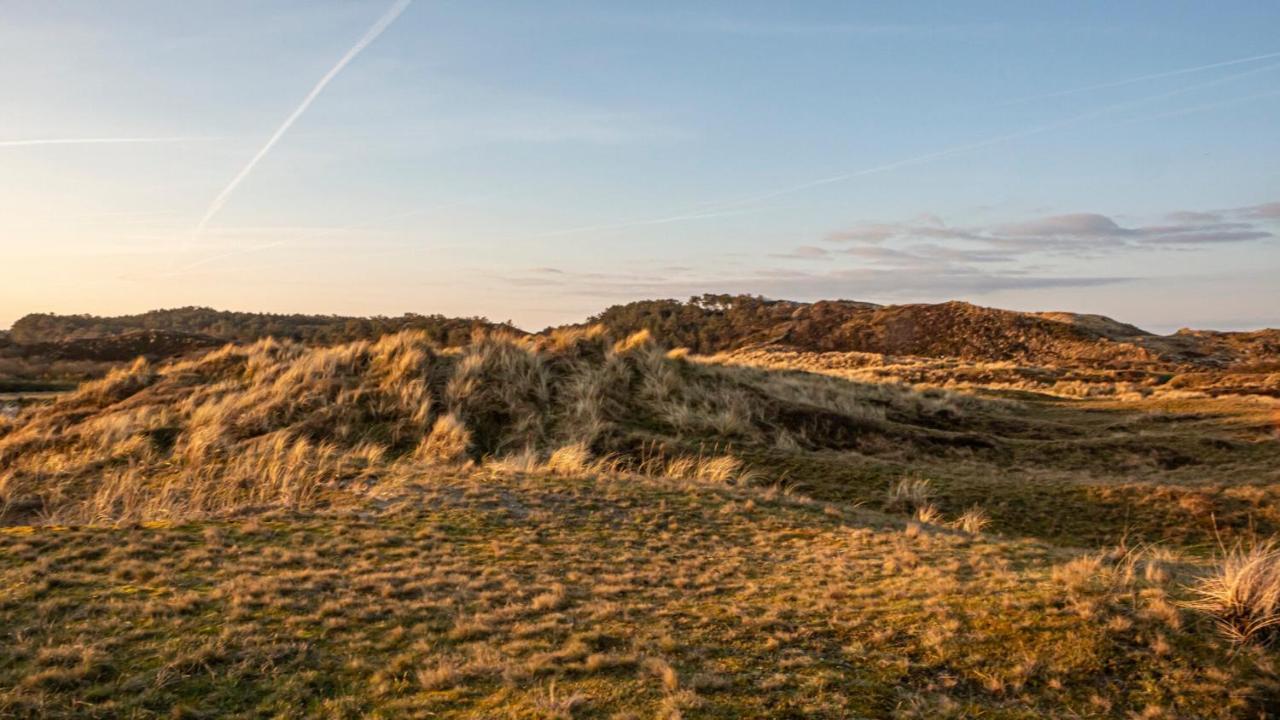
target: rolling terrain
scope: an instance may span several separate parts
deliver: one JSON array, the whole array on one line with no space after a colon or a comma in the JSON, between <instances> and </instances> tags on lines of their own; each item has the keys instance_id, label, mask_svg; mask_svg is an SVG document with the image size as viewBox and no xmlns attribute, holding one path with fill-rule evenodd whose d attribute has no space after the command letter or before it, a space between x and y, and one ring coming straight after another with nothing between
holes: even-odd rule
<instances>
[{"instance_id":1,"label":"rolling terrain","mask_svg":"<svg viewBox=\"0 0 1280 720\"><path fill-rule=\"evenodd\" d=\"M408 329L417 330L441 345L464 345L476 330L501 330L518 335L523 332L507 324L496 324L480 318L449 318L444 316L407 314L397 317L361 317L233 312L191 307L114 317L83 315L29 314L16 321L11 329L0 334L0 392L65 389L68 384L102 377L114 368L143 357L152 362L181 357L231 342L246 343L270 337L323 345L378 337Z\"/></svg>"},{"instance_id":2,"label":"rolling terrain","mask_svg":"<svg viewBox=\"0 0 1280 720\"><path fill-rule=\"evenodd\" d=\"M1040 366L1173 369L1233 369L1263 365L1275 369L1280 350L1280 329L1245 332L1183 331L1165 337L1101 316L1059 312L1030 313L982 307L963 302L885 306L842 300L805 303L740 296L707 295L684 302L672 300L643 301L610 308L589 320L621 335L645 329L673 346L685 346L705 355L756 345L778 346L806 352L855 352L983 362L1013 362Z\"/></svg>"},{"instance_id":3,"label":"rolling terrain","mask_svg":"<svg viewBox=\"0 0 1280 720\"><path fill-rule=\"evenodd\" d=\"M1015 313L960 304L885 307L844 302L806 304L708 296L689 303L658 301L608 309L587 325L528 334L483 327L456 344L420 328L340 341L264 338L111 365L108 374L0 422L0 717L976 717L1271 718L1280 706L1274 642L1280 625L1280 558L1270 540L1280 529L1280 423L1275 332L1154 335L1099 316Z\"/></svg>"}]
</instances>

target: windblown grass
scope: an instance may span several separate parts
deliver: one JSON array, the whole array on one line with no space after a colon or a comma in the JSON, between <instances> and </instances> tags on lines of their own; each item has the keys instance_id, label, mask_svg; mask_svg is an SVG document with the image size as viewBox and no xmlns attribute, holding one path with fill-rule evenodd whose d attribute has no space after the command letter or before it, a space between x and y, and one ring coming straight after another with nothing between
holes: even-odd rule
<instances>
[{"instance_id":1,"label":"windblown grass","mask_svg":"<svg viewBox=\"0 0 1280 720\"><path fill-rule=\"evenodd\" d=\"M1179 369L1167 367L1130 367L1110 365L1106 362L1059 365L1028 362L969 360L953 357L896 356L865 352L807 352L784 347L763 345L719 353L709 359L717 363L780 370L796 370L829 375L863 383L906 384L935 393L978 390L1023 391L1065 398L1112 398L1131 402L1155 397L1169 399L1251 395L1280 397L1280 376L1272 362L1238 366L1229 370Z\"/></svg>"},{"instance_id":2,"label":"windblown grass","mask_svg":"<svg viewBox=\"0 0 1280 720\"><path fill-rule=\"evenodd\" d=\"M442 349L413 331L334 347L312 348L271 340L219 349L196 359L155 367L141 360L29 414L0 438L0 517L27 518L33 510L48 521L95 522L200 516L248 506L302 507L334 491L359 492L416 464L460 464L500 460L505 467L601 470L600 459L616 470L641 471L641 449L658 447L662 472L714 481L744 480L748 473L730 456L733 445L815 447L847 444L863 429L881 422L887 412L912 412L908 394L834 387L825 377L773 377L753 371L696 364L668 354L643 333L617 342L596 328L522 338L499 334L479 336L465 349ZM724 457L698 457L691 466L667 460L709 445L725 448Z\"/></svg>"},{"instance_id":3,"label":"windblown grass","mask_svg":"<svg viewBox=\"0 0 1280 720\"><path fill-rule=\"evenodd\" d=\"M1272 644L1280 634L1280 550L1273 539L1248 548L1237 546L1226 553L1217 567L1199 581L1195 588L1198 597L1189 605L1212 616L1226 635L1239 642L1255 642L1266 645Z\"/></svg>"}]
</instances>

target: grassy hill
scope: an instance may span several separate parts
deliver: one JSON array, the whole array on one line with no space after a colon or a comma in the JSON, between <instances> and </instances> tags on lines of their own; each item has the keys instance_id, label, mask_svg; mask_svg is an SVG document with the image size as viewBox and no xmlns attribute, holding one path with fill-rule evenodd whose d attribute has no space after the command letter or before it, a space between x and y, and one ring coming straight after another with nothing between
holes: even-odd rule
<instances>
[{"instance_id":1,"label":"grassy hill","mask_svg":"<svg viewBox=\"0 0 1280 720\"><path fill-rule=\"evenodd\" d=\"M898 377L913 382L945 382L956 377L999 371L992 382L1008 387L1041 388L1047 376L1057 385L1079 382L1089 385L1135 382L1153 387L1181 375L1175 386L1215 393L1280 395L1280 329L1230 333L1186 330L1162 337L1102 316L1055 312L1031 313L985 308L959 302L889 306L843 300L804 303L748 296L706 295L686 301L650 300L611 307L572 329L600 325L619 338L643 330L665 345L704 354L765 351L879 356L878 364L909 365ZM420 331L435 343L448 346L466 345L475 332L501 330L518 336L525 333L507 324L482 319L409 314L398 317L355 317L228 312L204 308L179 308L118 317L27 314L0 336L0 384L54 383L49 387L103 376L112 368L141 356L155 362L227 342L245 344L269 337L320 346L377 338L407 330ZM939 362L950 363L937 372L925 367Z\"/></svg>"},{"instance_id":2,"label":"grassy hill","mask_svg":"<svg viewBox=\"0 0 1280 720\"><path fill-rule=\"evenodd\" d=\"M0 425L0 715L24 717L994 717L1262 717L1280 705L1272 641L1280 612L1280 559L1265 541L1279 526L1280 408L1267 397L1152 396L1068 400L1037 394L961 392L855 380L829 368L769 367L667 351L645 333L621 339L594 328L522 337L497 332L451 348L413 331L327 347L267 339L165 363L139 361Z\"/></svg>"},{"instance_id":3,"label":"grassy hill","mask_svg":"<svg viewBox=\"0 0 1280 720\"><path fill-rule=\"evenodd\" d=\"M1280 330L1233 333L1185 330L1171 336L1159 336L1103 316L1068 313L1029 313L981 307L962 302L881 306L869 303L840 300L803 303L746 296L706 295L685 301L650 300L611 307L587 321L602 324L619 336L646 329L662 342L709 354L765 344L803 352L852 352L989 362L1013 362L1045 367L1184 369L1192 367L1218 369L1264 363L1274 368L1280 353Z\"/></svg>"},{"instance_id":4,"label":"grassy hill","mask_svg":"<svg viewBox=\"0 0 1280 720\"><path fill-rule=\"evenodd\" d=\"M229 343L249 343L268 337L287 339L312 345L323 345L372 339L410 329L420 332L438 344L449 346L467 344L475 331L501 330L515 334L524 334L507 324L495 324L481 318L449 318L444 316L407 314L399 317L354 317L233 312L191 307L115 317L76 315L30 314L16 321L11 331L0 334L0 392L63 389L67 384L102 377L113 369L142 357L152 362L174 358Z\"/></svg>"},{"instance_id":5,"label":"grassy hill","mask_svg":"<svg viewBox=\"0 0 1280 720\"><path fill-rule=\"evenodd\" d=\"M512 332L519 332L509 325L493 323L483 318L451 318L440 315L405 314L399 317L353 317L330 315L277 314L222 311L199 306L151 311L135 315L108 317L89 315L60 315L40 313L26 315L15 322L9 332L9 339L16 344L60 343L74 340L153 332L204 335L226 342L249 342L268 337L324 344L376 338L386 334L411 329L421 331L437 342L447 345L464 344L475 329L505 329Z\"/></svg>"},{"instance_id":6,"label":"grassy hill","mask_svg":"<svg viewBox=\"0 0 1280 720\"><path fill-rule=\"evenodd\" d=\"M141 360L25 416L21 424L0 440L0 459L10 471L0 490L11 506L36 507L55 519L113 520L234 507L236 502L270 499L274 491L295 499L312 494L321 480L344 486L399 460L434 459L456 462L523 454L531 457L568 448L632 471L677 452L704 452L713 447L853 448L873 434L930 447L967 446L973 441L957 431L935 428L934 415L954 413L973 401L944 393L922 394L887 385L846 386L822 377L799 378L707 365L668 355L643 333L617 343L595 329L524 338L503 334L485 336L462 348L444 348L417 331L320 348L269 339L249 346L230 345L199 357L157 366ZM228 472L243 472L246 496L224 494ZM255 479L264 470L284 484L270 488Z\"/></svg>"}]
</instances>

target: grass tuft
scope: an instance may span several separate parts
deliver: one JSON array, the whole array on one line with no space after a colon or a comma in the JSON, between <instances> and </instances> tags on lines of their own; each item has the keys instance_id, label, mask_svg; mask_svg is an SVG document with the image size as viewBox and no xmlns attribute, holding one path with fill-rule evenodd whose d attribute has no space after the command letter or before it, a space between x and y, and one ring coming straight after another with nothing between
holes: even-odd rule
<instances>
[{"instance_id":1,"label":"grass tuft","mask_svg":"<svg viewBox=\"0 0 1280 720\"><path fill-rule=\"evenodd\" d=\"M465 460L471 444L471 435L461 420L455 414L447 414L439 417L435 422L430 432L417 447L414 454L416 458L440 463L455 463Z\"/></svg>"},{"instance_id":2,"label":"grass tuft","mask_svg":"<svg viewBox=\"0 0 1280 720\"><path fill-rule=\"evenodd\" d=\"M1252 642L1265 645L1272 644L1280 634L1280 550L1273 539L1247 548L1239 545L1227 552L1213 571L1199 580L1194 589L1197 597L1188 605L1212 616L1223 632L1234 641L1242 643Z\"/></svg>"},{"instance_id":3,"label":"grass tuft","mask_svg":"<svg viewBox=\"0 0 1280 720\"><path fill-rule=\"evenodd\" d=\"M931 485L928 479L916 477L904 477L894 482L888 490L885 502L885 510L892 512L916 512L928 507L933 494Z\"/></svg>"},{"instance_id":4,"label":"grass tuft","mask_svg":"<svg viewBox=\"0 0 1280 720\"><path fill-rule=\"evenodd\" d=\"M980 534L990 525L991 521L989 517L981 507L975 505L964 512L953 522L953 526L963 532L975 535Z\"/></svg>"}]
</instances>

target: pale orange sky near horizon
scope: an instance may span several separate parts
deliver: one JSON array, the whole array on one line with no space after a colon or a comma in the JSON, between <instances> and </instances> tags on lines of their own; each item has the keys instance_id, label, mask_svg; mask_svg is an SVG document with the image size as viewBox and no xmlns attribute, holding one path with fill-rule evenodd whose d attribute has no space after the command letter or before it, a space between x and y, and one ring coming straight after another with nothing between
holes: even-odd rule
<instances>
[{"instance_id":1,"label":"pale orange sky near horizon","mask_svg":"<svg viewBox=\"0 0 1280 720\"><path fill-rule=\"evenodd\" d=\"M139 0L126 8L71 0L13 6L0 29L5 107L0 116L0 328L31 312L122 314L193 305L258 312L481 315L533 329L574 321L627 300L726 292L801 300L840 298L890 303L960 300L1009 309L1097 313L1163 333L1182 327L1241 329L1280 326L1280 90L1280 7L1244 1L1172 14L1141 7L878 6L820 1L799 5L660 2L642 7L564 3L440 4L406 0L284 0L270 4Z\"/></svg>"}]
</instances>

